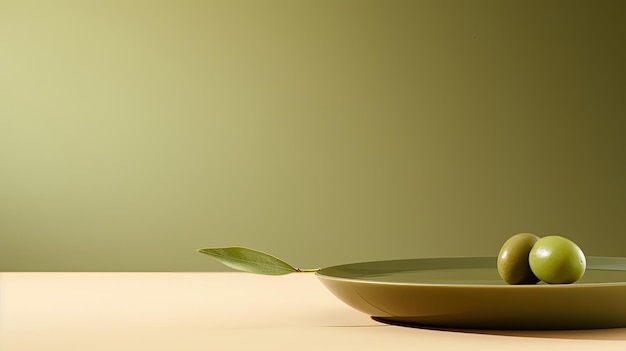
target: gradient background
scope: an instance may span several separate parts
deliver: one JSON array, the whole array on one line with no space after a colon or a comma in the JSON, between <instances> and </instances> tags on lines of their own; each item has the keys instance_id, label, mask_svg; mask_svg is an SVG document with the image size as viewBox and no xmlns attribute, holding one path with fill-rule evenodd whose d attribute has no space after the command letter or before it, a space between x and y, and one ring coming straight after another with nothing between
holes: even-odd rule
<instances>
[{"instance_id":1,"label":"gradient background","mask_svg":"<svg viewBox=\"0 0 626 351\"><path fill-rule=\"evenodd\" d=\"M357 261L415 257L497 255L500 245L511 235L521 231L569 236L589 255L626 255L625 217L626 201L626 1L364 0L50 1L0 0L0 271L198 271L227 269L194 249L201 247L241 245L268 251L300 267L317 267Z\"/></svg>"}]
</instances>

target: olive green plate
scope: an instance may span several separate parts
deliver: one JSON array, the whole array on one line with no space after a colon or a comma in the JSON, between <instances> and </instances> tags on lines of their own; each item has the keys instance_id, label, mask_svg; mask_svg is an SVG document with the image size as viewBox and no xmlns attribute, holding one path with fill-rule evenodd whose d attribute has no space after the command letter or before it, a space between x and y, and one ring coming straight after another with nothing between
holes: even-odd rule
<instances>
[{"instance_id":1,"label":"olive green plate","mask_svg":"<svg viewBox=\"0 0 626 351\"><path fill-rule=\"evenodd\" d=\"M461 258L435 258L383 261L349 264L330 267L317 271L316 275L329 290L348 305L381 321L393 324L441 328L499 329L580 329L626 327L626 258L587 257L587 271L581 280L573 284L551 285L542 283L535 285L508 285L501 280L497 272L495 257L465 257Z\"/></svg>"}]
</instances>

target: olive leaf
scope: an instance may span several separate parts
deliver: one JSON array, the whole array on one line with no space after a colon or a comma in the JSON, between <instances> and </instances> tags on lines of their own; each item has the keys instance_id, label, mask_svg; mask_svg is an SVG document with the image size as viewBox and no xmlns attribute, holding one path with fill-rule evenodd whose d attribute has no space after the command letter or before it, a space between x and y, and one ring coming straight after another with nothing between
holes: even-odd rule
<instances>
[{"instance_id":1,"label":"olive leaf","mask_svg":"<svg viewBox=\"0 0 626 351\"><path fill-rule=\"evenodd\" d=\"M286 262L272 255L260 251L242 247L224 247L222 248L203 248L196 250L200 253L208 255L225 265L234 269L257 274L274 275L282 275L295 272L314 272L318 269L301 269L294 267Z\"/></svg>"}]
</instances>

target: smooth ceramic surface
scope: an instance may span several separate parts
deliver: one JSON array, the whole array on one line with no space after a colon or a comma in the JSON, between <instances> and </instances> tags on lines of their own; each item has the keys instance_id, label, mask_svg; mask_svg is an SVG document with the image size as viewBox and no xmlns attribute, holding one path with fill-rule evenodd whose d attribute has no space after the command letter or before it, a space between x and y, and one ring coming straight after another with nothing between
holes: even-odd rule
<instances>
[{"instance_id":1,"label":"smooth ceramic surface","mask_svg":"<svg viewBox=\"0 0 626 351\"><path fill-rule=\"evenodd\" d=\"M384 261L349 264L324 268L315 274L329 290L348 305L379 320L394 324L442 328L507 329L581 329L626 327L626 258L588 257L588 268L582 279L573 284L551 285L543 283L535 285L508 285L498 276L495 257L467 257L463 258L434 258Z\"/></svg>"}]
</instances>

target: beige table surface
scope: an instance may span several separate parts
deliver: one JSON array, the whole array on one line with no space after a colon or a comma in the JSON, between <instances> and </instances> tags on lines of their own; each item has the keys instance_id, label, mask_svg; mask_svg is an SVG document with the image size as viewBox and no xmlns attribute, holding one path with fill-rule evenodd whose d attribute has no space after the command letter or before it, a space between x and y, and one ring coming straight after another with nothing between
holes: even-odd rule
<instances>
[{"instance_id":1,"label":"beige table surface","mask_svg":"<svg viewBox=\"0 0 626 351\"><path fill-rule=\"evenodd\" d=\"M392 326L379 323L345 305L328 292L313 274L306 273L275 277L238 273L0 273L0 351L35 350L368 350L626 350L626 329L567 331L445 331Z\"/></svg>"}]
</instances>

